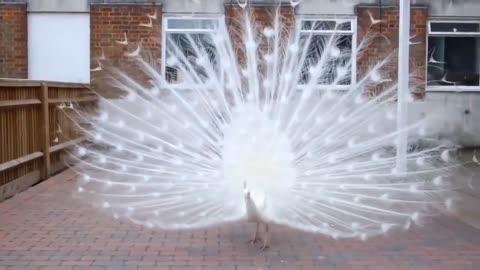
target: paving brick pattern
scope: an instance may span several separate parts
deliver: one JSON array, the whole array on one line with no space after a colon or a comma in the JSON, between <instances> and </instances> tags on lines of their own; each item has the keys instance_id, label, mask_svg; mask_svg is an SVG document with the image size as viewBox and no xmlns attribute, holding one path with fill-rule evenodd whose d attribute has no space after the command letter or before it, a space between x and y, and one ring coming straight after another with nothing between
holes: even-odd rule
<instances>
[{"instance_id":1,"label":"paving brick pattern","mask_svg":"<svg viewBox=\"0 0 480 270\"><path fill-rule=\"evenodd\" d=\"M424 227L417 227L406 233L401 232L363 242L354 240L332 240L319 235L313 235L278 227L273 228L273 239L269 250L261 252L258 246L252 246L246 243L254 227L243 223L204 230L171 232L149 229L126 223L121 223L99 214L87 205L73 199L71 195L74 188L71 171L66 171L0 204L0 270L131 270L229 269L234 270L300 269L345 270L353 269L366 270L480 270L480 231L462 223L451 217L439 217L425 222Z\"/></svg>"}]
</instances>

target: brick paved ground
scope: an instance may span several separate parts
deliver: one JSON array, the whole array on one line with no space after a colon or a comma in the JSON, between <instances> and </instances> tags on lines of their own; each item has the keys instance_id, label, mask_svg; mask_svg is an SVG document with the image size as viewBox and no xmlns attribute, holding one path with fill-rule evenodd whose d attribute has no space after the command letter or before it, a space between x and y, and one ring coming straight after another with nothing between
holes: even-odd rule
<instances>
[{"instance_id":1,"label":"brick paved ground","mask_svg":"<svg viewBox=\"0 0 480 270\"><path fill-rule=\"evenodd\" d=\"M273 228L272 248L263 252L245 242L253 230L252 226L240 224L207 230L182 232L169 232L150 230L129 224L117 223L72 199L73 182L68 180L72 172L65 172L0 204L0 270L12 269L73 270L87 269L91 270L162 269L174 270L179 269L313 269L336 270L358 269L363 270L403 270L407 269L424 270L480 270L480 231L449 217L442 217L430 221L422 228L417 228L407 233L401 233L364 242L348 240L334 241L326 238L280 228Z\"/></svg>"}]
</instances>

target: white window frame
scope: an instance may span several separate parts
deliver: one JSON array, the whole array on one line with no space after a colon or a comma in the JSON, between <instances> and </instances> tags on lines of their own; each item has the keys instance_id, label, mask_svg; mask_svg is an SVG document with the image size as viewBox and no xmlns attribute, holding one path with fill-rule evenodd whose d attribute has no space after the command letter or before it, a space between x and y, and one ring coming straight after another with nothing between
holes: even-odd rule
<instances>
[{"instance_id":1,"label":"white window frame","mask_svg":"<svg viewBox=\"0 0 480 270\"><path fill-rule=\"evenodd\" d=\"M320 35L323 34L327 35L329 34L352 35L352 49L351 80L350 85L336 85L333 90L348 90L351 86L356 84L357 78L357 16L349 16L341 17L337 16L333 17L325 16L296 16L296 30L300 34L307 34L311 33ZM351 30L336 30L338 31L330 30L301 30L302 24L304 21L333 21L342 22L349 21L351 24ZM326 90L330 87L327 85L318 84L314 87L319 90ZM296 88L302 91L305 87L305 85L300 85Z\"/></svg>"},{"instance_id":2,"label":"white window frame","mask_svg":"<svg viewBox=\"0 0 480 270\"><path fill-rule=\"evenodd\" d=\"M196 28L186 29L169 29L168 24L169 20L173 19L180 20L217 20L219 24L225 20L225 16L220 14L204 15L181 15L177 14L167 15L164 14L162 21L162 42L161 55L162 59L161 64L161 73L164 78L166 78L166 67L167 39L167 35L173 33L184 33L186 34L211 33L218 30L215 29L200 29ZM169 86L170 85L176 88L182 88L182 83L174 82L169 82Z\"/></svg>"},{"instance_id":3,"label":"white window frame","mask_svg":"<svg viewBox=\"0 0 480 270\"><path fill-rule=\"evenodd\" d=\"M427 24L426 57L425 74L429 75L428 74L428 65L430 56L430 52L428 51L429 45L428 41L430 37L476 37L480 38L480 31L478 32L432 32L432 23L459 23L464 24L469 23L476 24L480 24L480 20L446 20L430 19ZM428 76L426 76L425 83L427 92L480 92L480 85L476 86L449 85L445 86L440 85L436 85L428 86Z\"/></svg>"}]
</instances>

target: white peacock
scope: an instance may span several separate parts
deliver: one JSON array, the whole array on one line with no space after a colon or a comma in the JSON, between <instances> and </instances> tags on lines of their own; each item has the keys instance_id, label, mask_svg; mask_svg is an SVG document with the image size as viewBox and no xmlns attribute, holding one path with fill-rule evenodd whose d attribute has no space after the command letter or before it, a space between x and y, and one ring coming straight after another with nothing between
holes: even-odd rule
<instances>
[{"instance_id":1,"label":"white peacock","mask_svg":"<svg viewBox=\"0 0 480 270\"><path fill-rule=\"evenodd\" d=\"M268 245L268 225L277 224L309 232L320 233L336 238L352 238L365 239L397 229L407 229L438 208L451 207L454 198L442 196L445 191L457 188L464 184L450 181L452 170L459 166L453 161L443 143L426 137L426 118L414 122L404 130L396 130L395 100L396 84L392 82L379 94L368 97L364 94L370 89L388 81L384 71L389 63L389 58L377 63L360 79L346 84L351 76L352 54L359 56L376 36L365 37L355 53L339 47L342 37L335 32L342 27L342 22L337 22L331 35L319 38L311 33L299 35L295 28L287 38L279 13L272 20L272 25L260 31L249 12L245 11L240 30L243 41L240 45L244 59L241 63L226 25L222 23L200 43L188 33L182 43L189 45L189 56L171 39L167 62L183 75L182 90L173 85L137 51L129 55L150 78L150 87L146 87L125 73L112 68L114 86L125 93L121 99L102 98L97 114L90 115L74 106L65 107L67 114L90 139L90 143L78 146L73 155L78 162L72 168L80 174L78 194L113 215L151 228L172 229L194 229L247 219L258 224L253 241L259 240L257 233L260 223L267 226L262 248ZM395 147L398 134L408 132L411 146L407 156L408 172L397 172ZM316 51L310 45L317 42ZM335 90L346 85L343 91Z\"/></svg>"}]
</instances>

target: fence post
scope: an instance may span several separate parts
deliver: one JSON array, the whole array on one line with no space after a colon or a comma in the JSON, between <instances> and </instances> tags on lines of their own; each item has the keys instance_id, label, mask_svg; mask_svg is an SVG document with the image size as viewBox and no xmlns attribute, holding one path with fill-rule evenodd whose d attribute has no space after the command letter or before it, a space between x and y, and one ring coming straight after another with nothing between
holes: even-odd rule
<instances>
[{"instance_id":1,"label":"fence post","mask_svg":"<svg viewBox=\"0 0 480 270\"><path fill-rule=\"evenodd\" d=\"M41 129L41 141L43 156L43 165L42 178L47 179L50 175L50 145L49 122L49 115L48 92L48 86L45 82L41 82L41 93L40 97L41 103L41 123L44 125Z\"/></svg>"}]
</instances>

